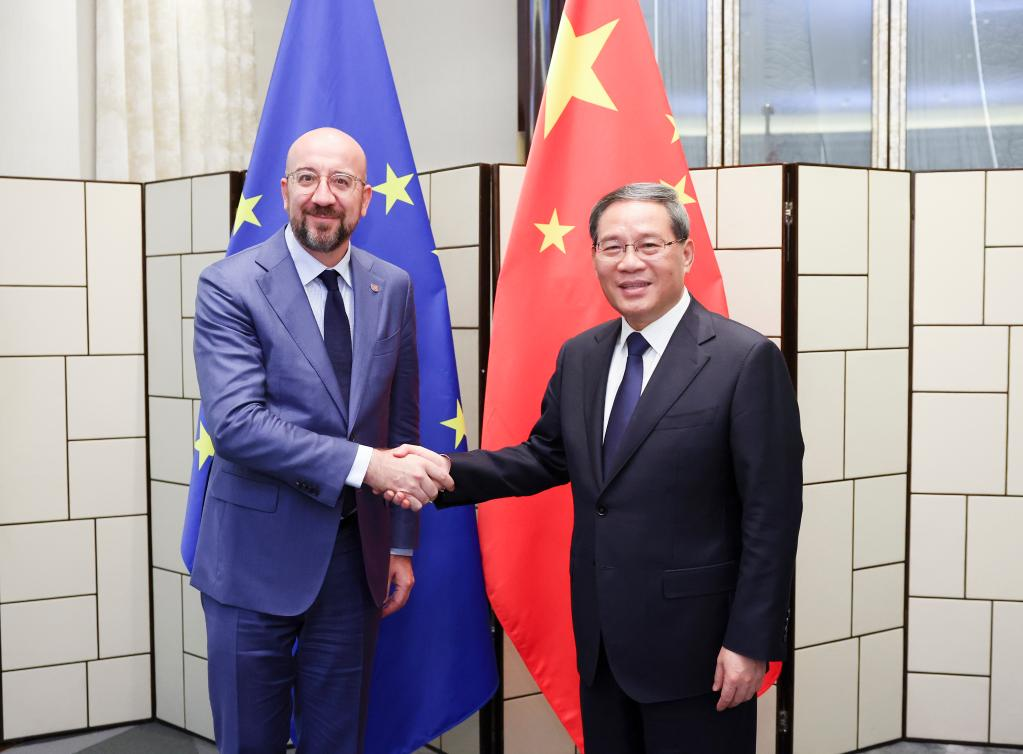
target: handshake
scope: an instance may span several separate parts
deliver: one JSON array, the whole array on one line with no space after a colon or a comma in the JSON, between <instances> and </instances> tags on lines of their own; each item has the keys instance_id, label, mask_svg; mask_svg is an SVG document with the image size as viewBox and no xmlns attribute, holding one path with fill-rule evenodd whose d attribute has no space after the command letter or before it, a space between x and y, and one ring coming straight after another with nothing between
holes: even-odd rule
<instances>
[{"instance_id":1,"label":"handshake","mask_svg":"<svg viewBox=\"0 0 1023 754\"><path fill-rule=\"evenodd\" d=\"M388 501L407 509L418 511L422 506L435 499L441 490L454 490L454 483L450 473L451 459L420 446L406 444L390 450L373 450L363 483L372 489L375 494L382 495Z\"/></svg>"}]
</instances>

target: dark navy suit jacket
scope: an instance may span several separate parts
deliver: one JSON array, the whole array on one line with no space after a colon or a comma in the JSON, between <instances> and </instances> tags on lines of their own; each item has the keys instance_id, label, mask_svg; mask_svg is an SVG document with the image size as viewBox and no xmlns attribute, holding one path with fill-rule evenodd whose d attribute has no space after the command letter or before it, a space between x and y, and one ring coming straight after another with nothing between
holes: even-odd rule
<instances>
[{"instance_id":1,"label":"dark navy suit jacket","mask_svg":"<svg viewBox=\"0 0 1023 754\"><path fill-rule=\"evenodd\" d=\"M216 451L205 499L191 584L221 603L278 615L296 615L309 607L320 590L338 533L342 487L361 444L379 448L419 442L418 369L412 289L408 273L351 245L354 304L353 367L349 407L345 407L326 349L281 230L263 243L219 261L202 272L197 292L194 351L206 422ZM358 519L368 587L378 605L385 597L390 549L415 547L419 517L391 506L365 489L357 490Z\"/></svg>"},{"instance_id":2,"label":"dark navy suit jacket","mask_svg":"<svg viewBox=\"0 0 1023 754\"><path fill-rule=\"evenodd\" d=\"M611 469L602 469L602 429L608 369L621 329L620 319L605 323L566 341L542 402L541 416L524 444L495 451L476 451L451 457L455 491L441 495L437 507L528 494L570 481L575 504L570 563L572 611L579 671L587 684L594 678L601 638L616 681L634 699L648 704L710 693L720 646L757 659L781 659L802 502L801 462L803 447L795 398L783 357L777 347L755 331L709 312L693 299L642 394Z\"/></svg>"}]
</instances>

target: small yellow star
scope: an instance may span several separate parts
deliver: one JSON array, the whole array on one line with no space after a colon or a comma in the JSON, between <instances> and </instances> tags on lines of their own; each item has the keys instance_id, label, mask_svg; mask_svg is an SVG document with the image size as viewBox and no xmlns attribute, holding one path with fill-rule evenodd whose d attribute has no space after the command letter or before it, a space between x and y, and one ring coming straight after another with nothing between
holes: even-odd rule
<instances>
[{"instance_id":1,"label":"small yellow star","mask_svg":"<svg viewBox=\"0 0 1023 754\"><path fill-rule=\"evenodd\" d=\"M204 425L200 422L199 425L199 435L193 446L198 453L198 460L197 469L202 469L207 460L215 455L215 451L212 442L211 438Z\"/></svg>"},{"instance_id":2,"label":"small yellow star","mask_svg":"<svg viewBox=\"0 0 1023 754\"><path fill-rule=\"evenodd\" d=\"M379 185L373 186L373 190L383 194L386 198L385 214L388 214L396 202L399 201L412 205L413 201L407 191L406 187L414 175L414 172L403 176L397 176L394 172L391 166L387 163L386 168L386 181Z\"/></svg>"},{"instance_id":3,"label":"small yellow star","mask_svg":"<svg viewBox=\"0 0 1023 754\"><path fill-rule=\"evenodd\" d=\"M263 195L257 195L248 199L242 195L239 201L236 211L236 215L232 234L237 232L244 223L249 222L261 228L261 224L254 212L254 208Z\"/></svg>"},{"instance_id":4,"label":"small yellow star","mask_svg":"<svg viewBox=\"0 0 1023 754\"><path fill-rule=\"evenodd\" d=\"M670 143L674 143L680 140L680 132L676 121L674 117L670 114L666 114L666 118L671 125L673 130L673 135Z\"/></svg>"},{"instance_id":5,"label":"small yellow star","mask_svg":"<svg viewBox=\"0 0 1023 754\"><path fill-rule=\"evenodd\" d=\"M684 205L696 202L696 199L686 193L686 184L688 176L684 175L680 181L676 184L672 184L662 179L660 183L665 186L672 188L676 191L680 202Z\"/></svg>"},{"instance_id":6,"label":"small yellow star","mask_svg":"<svg viewBox=\"0 0 1023 754\"><path fill-rule=\"evenodd\" d=\"M457 449L461 444L466 435L465 419L460 402L456 400L456 415L454 418L440 422L444 426L454 430L455 432L455 440L454 447Z\"/></svg>"},{"instance_id":7,"label":"small yellow star","mask_svg":"<svg viewBox=\"0 0 1023 754\"><path fill-rule=\"evenodd\" d=\"M590 32L577 36L566 14L560 23L547 80L544 115L544 138L548 136L573 98L615 111L617 108L594 71L593 66L618 22L618 18Z\"/></svg>"},{"instance_id":8,"label":"small yellow star","mask_svg":"<svg viewBox=\"0 0 1023 754\"><path fill-rule=\"evenodd\" d=\"M563 254L567 253L564 241L564 237L576 226L561 225L557 213L557 209L554 209L549 223L534 223L535 227L542 232L544 237L540 250L541 253L551 246L556 246Z\"/></svg>"}]
</instances>

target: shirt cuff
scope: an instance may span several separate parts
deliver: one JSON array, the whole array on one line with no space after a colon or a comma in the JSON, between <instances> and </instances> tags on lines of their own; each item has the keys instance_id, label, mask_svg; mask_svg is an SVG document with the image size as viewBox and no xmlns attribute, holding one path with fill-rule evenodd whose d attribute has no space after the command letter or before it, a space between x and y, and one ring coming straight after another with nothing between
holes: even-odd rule
<instances>
[{"instance_id":1,"label":"shirt cuff","mask_svg":"<svg viewBox=\"0 0 1023 754\"><path fill-rule=\"evenodd\" d=\"M402 556L406 556L410 557L414 555L414 550L407 548L391 548L390 553L392 555Z\"/></svg>"},{"instance_id":2,"label":"shirt cuff","mask_svg":"<svg viewBox=\"0 0 1023 754\"><path fill-rule=\"evenodd\" d=\"M364 480L372 454L373 449L371 447L360 445L354 461L346 479L345 485L359 489L363 484Z\"/></svg>"}]
</instances>

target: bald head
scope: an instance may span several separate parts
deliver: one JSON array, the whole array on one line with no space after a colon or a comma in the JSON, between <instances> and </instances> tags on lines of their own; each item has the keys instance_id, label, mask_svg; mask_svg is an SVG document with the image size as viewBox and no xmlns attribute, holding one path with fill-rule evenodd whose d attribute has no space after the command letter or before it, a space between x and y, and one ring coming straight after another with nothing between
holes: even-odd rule
<instances>
[{"instance_id":1,"label":"bald head","mask_svg":"<svg viewBox=\"0 0 1023 754\"><path fill-rule=\"evenodd\" d=\"M300 136L292 143L287 155L285 172L290 173L299 168L306 167L322 169L326 163L348 165L344 168L338 168L364 179L366 174L366 156L360 144L347 133L331 127L323 127L308 131Z\"/></svg>"}]
</instances>

